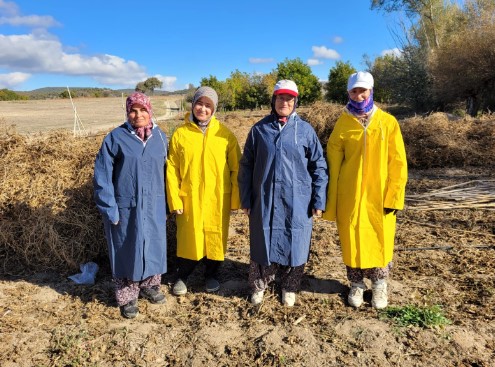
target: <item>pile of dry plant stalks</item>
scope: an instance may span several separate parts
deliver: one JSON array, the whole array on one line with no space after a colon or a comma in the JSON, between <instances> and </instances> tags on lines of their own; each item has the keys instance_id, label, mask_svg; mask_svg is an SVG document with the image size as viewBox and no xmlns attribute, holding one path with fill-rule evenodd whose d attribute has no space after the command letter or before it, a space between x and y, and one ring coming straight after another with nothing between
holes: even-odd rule
<instances>
[{"instance_id":1,"label":"pile of dry plant stalks","mask_svg":"<svg viewBox=\"0 0 495 367\"><path fill-rule=\"evenodd\" d=\"M430 191L425 193L407 196L407 200L409 204L408 210L441 210L464 209L478 209L495 210L495 180L475 180Z\"/></svg>"},{"instance_id":2,"label":"pile of dry plant stalks","mask_svg":"<svg viewBox=\"0 0 495 367\"><path fill-rule=\"evenodd\" d=\"M334 127L336 122L343 110L343 105L334 103L320 102L316 102L310 107L304 110L304 112L300 112L301 117L310 123L316 131L324 150L326 150L326 145L329 137Z\"/></svg>"},{"instance_id":3,"label":"pile of dry plant stalks","mask_svg":"<svg viewBox=\"0 0 495 367\"><path fill-rule=\"evenodd\" d=\"M470 166L493 167L495 155L495 115L487 115L475 120L469 117L461 119L453 119L443 113L435 113L423 118L418 117L401 120L401 128L407 151L409 167L418 169L441 167L461 167Z\"/></svg>"},{"instance_id":4,"label":"pile of dry plant stalks","mask_svg":"<svg viewBox=\"0 0 495 367\"><path fill-rule=\"evenodd\" d=\"M0 264L5 269L26 268L30 270L56 270L67 272L79 269L79 264L93 259L106 250L101 221L92 197L92 180L94 159L101 142L101 137L74 138L68 133L61 132L27 137L15 134L2 136L0 140L0 165L3 171L0 176Z\"/></svg>"}]
</instances>

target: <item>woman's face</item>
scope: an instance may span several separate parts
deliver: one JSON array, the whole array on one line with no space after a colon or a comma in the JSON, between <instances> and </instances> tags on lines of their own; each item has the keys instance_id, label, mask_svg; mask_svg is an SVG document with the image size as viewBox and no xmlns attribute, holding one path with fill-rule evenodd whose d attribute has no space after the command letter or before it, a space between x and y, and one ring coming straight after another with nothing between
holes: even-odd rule
<instances>
[{"instance_id":1,"label":"woman's face","mask_svg":"<svg viewBox=\"0 0 495 367\"><path fill-rule=\"evenodd\" d=\"M370 96L372 90L359 87L349 90L348 92L351 99L356 102L361 102L365 100Z\"/></svg>"},{"instance_id":2,"label":"woman's face","mask_svg":"<svg viewBox=\"0 0 495 367\"><path fill-rule=\"evenodd\" d=\"M295 97L289 94L282 94L276 95L275 100L275 109L276 111L279 116L285 117L290 115L294 109Z\"/></svg>"},{"instance_id":3,"label":"woman's face","mask_svg":"<svg viewBox=\"0 0 495 367\"><path fill-rule=\"evenodd\" d=\"M214 107L211 101L206 97L200 97L195 103L193 107L193 113L196 118L200 121L202 122L206 121L210 119L214 110Z\"/></svg>"},{"instance_id":4,"label":"woman's face","mask_svg":"<svg viewBox=\"0 0 495 367\"><path fill-rule=\"evenodd\" d=\"M137 104L133 104L128 115L129 122L130 122L132 126L136 128L143 127L147 126L149 124L150 120L150 115L147 110L143 105L136 103Z\"/></svg>"}]
</instances>

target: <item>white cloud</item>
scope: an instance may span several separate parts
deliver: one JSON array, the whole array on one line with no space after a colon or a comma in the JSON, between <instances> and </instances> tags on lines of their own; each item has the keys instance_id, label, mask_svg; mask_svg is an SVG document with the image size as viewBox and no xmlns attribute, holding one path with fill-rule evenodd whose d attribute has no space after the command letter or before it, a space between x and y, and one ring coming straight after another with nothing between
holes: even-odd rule
<instances>
[{"instance_id":1,"label":"white cloud","mask_svg":"<svg viewBox=\"0 0 495 367\"><path fill-rule=\"evenodd\" d=\"M384 50L381 52L381 56L391 55L396 57L400 57L402 55L402 51L398 48L395 48L391 49Z\"/></svg>"},{"instance_id":2,"label":"white cloud","mask_svg":"<svg viewBox=\"0 0 495 367\"><path fill-rule=\"evenodd\" d=\"M249 63L255 64L262 63L269 63L274 62L274 59L272 58L256 58L253 57L249 58Z\"/></svg>"},{"instance_id":3,"label":"white cloud","mask_svg":"<svg viewBox=\"0 0 495 367\"><path fill-rule=\"evenodd\" d=\"M176 81L177 81L177 77L171 76L163 76L158 74L153 76L155 77L161 81L163 83L161 89L162 90L168 91L172 91L177 89L175 85Z\"/></svg>"},{"instance_id":4,"label":"white cloud","mask_svg":"<svg viewBox=\"0 0 495 367\"><path fill-rule=\"evenodd\" d=\"M4 14L8 16L13 16L18 14L19 13L19 9L17 5L13 2L7 2L3 0L0 0L0 13Z\"/></svg>"},{"instance_id":5,"label":"white cloud","mask_svg":"<svg viewBox=\"0 0 495 367\"><path fill-rule=\"evenodd\" d=\"M342 37L338 36L335 36L333 39L333 43L338 44L342 43L344 41Z\"/></svg>"},{"instance_id":6,"label":"white cloud","mask_svg":"<svg viewBox=\"0 0 495 367\"><path fill-rule=\"evenodd\" d=\"M126 60L120 57L108 54L96 55L86 55L78 53L74 48L67 47L61 43L57 37L47 31L47 28L61 25L51 16L30 15L26 16L22 15L17 5L13 2L0 0L0 25L25 26L32 28L31 34L11 35L0 34L0 68L18 73L4 74L18 77L26 75L39 73L89 77L104 85L134 86L140 81L144 80L148 77L144 67L131 60ZM164 84L167 88L176 81L168 79L173 77L164 77ZM13 79L1 79L3 83Z\"/></svg>"},{"instance_id":7,"label":"white cloud","mask_svg":"<svg viewBox=\"0 0 495 367\"><path fill-rule=\"evenodd\" d=\"M29 15L26 16L21 14L18 6L13 2L8 2L0 0L0 25L21 26L25 26L33 28L47 28L61 25L51 16Z\"/></svg>"},{"instance_id":8,"label":"white cloud","mask_svg":"<svg viewBox=\"0 0 495 367\"><path fill-rule=\"evenodd\" d=\"M328 49L327 47L323 46L313 46L312 49L314 58L319 58L334 59L339 59L340 57L339 53L336 51L332 49Z\"/></svg>"},{"instance_id":9,"label":"white cloud","mask_svg":"<svg viewBox=\"0 0 495 367\"><path fill-rule=\"evenodd\" d=\"M313 66L322 64L324 63L320 60L312 58L311 58L307 60L307 64L310 66Z\"/></svg>"},{"instance_id":10,"label":"white cloud","mask_svg":"<svg viewBox=\"0 0 495 367\"><path fill-rule=\"evenodd\" d=\"M42 16L32 15L30 16L20 16L4 17L0 17L0 25L22 26L26 26L34 28L40 27L41 28L47 28L55 26L61 26L53 17L49 16Z\"/></svg>"},{"instance_id":11,"label":"white cloud","mask_svg":"<svg viewBox=\"0 0 495 367\"><path fill-rule=\"evenodd\" d=\"M54 38L39 37L30 33L30 35L14 35L8 36L0 35L0 47L3 51L0 55L0 67L33 73L46 73L63 74L75 76L88 76L103 84L112 85L134 85L138 82L146 79L147 75L144 68L134 61L108 54L89 56L76 53L69 54L63 51L61 42Z\"/></svg>"},{"instance_id":12,"label":"white cloud","mask_svg":"<svg viewBox=\"0 0 495 367\"><path fill-rule=\"evenodd\" d=\"M19 72L15 72L11 73L5 74L0 74L0 88L12 89L14 87L26 81L31 75L31 74Z\"/></svg>"}]
</instances>

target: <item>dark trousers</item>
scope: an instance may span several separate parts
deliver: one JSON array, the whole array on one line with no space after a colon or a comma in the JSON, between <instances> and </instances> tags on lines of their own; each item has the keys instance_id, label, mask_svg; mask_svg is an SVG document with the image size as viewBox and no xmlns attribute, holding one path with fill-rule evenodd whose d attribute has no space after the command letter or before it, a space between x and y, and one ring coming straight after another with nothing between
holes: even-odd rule
<instances>
[{"instance_id":1,"label":"dark trousers","mask_svg":"<svg viewBox=\"0 0 495 367\"><path fill-rule=\"evenodd\" d=\"M204 275L206 279L215 278L218 270L223 261L220 261L208 259L206 257L200 260L193 260L177 257L177 277L185 281L186 281L198 264L202 261L205 263L205 271Z\"/></svg>"}]
</instances>

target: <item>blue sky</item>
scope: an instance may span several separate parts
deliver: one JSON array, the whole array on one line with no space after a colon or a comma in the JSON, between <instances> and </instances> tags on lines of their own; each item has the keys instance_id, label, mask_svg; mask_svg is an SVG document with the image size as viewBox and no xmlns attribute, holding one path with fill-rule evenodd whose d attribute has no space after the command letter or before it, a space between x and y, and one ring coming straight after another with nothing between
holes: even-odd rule
<instances>
[{"instance_id":1,"label":"blue sky","mask_svg":"<svg viewBox=\"0 0 495 367\"><path fill-rule=\"evenodd\" d=\"M163 89L169 91L186 88L190 83L197 87L201 78L213 75L223 81L236 69L249 73L268 73L286 59L299 58L310 66L314 74L321 80L327 80L329 71L339 61L349 62L357 69L364 69L363 54L373 59L386 53L397 52L398 45L390 30L397 30L397 14L390 15L370 9L370 0L347 0L294 1L266 0L177 1L157 0L139 1L89 0L81 1L59 0L0 0L0 87L20 91L46 87L71 87L132 88L139 82L153 76L163 81Z\"/></svg>"}]
</instances>

